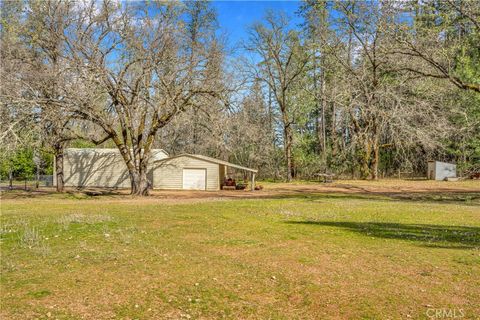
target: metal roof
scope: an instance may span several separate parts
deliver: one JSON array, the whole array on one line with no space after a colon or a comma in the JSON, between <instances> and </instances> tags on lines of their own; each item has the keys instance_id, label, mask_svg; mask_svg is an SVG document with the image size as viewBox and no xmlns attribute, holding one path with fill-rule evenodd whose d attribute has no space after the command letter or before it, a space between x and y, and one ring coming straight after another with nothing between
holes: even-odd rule
<instances>
[{"instance_id":1,"label":"metal roof","mask_svg":"<svg viewBox=\"0 0 480 320\"><path fill-rule=\"evenodd\" d=\"M65 151L70 152L88 152L107 153L119 153L119 149L117 148L66 148ZM161 152L168 156L168 153L163 149L151 149L152 154L153 153L157 153Z\"/></svg>"},{"instance_id":2,"label":"metal roof","mask_svg":"<svg viewBox=\"0 0 480 320\"><path fill-rule=\"evenodd\" d=\"M179 155L167 158L161 159L154 162L156 162L165 161L176 158L181 157L189 157L214 163L223 165L234 168L251 172L256 173L258 172L258 170L245 167L225 161L217 159L202 155L184 153Z\"/></svg>"}]
</instances>

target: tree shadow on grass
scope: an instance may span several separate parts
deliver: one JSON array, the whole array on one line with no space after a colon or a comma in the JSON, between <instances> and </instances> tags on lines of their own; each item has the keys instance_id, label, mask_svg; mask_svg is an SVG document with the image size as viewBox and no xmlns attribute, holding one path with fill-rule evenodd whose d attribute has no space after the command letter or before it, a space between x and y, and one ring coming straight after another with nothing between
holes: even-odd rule
<instances>
[{"instance_id":1,"label":"tree shadow on grass","mask_svg":"<svg viewBox=\"0 0 480 320\"><path fill-rule=\"evenodd\" d=\"M379 201L377 200L407 202L420 202L443 203L461 204L463 205L478 206L480 203L480 192L407 192L367 192L345 193L340 191L338 192L310 192L283 194L262 197L266 199L300 199L314 201L320 201L323 199L347 199L370 200Z\"/></svg>"},{"instance_id":2,"label":"tree shadow on grass","mask_svg":"<svg viewBox=\"0 0 480 320\"><path fill-rule=\"evenodd\" d=\"M480 227L454 226L450 226L423 224L378 223L374 222L348 222L318 221L311 220L307 221L287 221L287 223L341 228L368 236L382 238L403 240L419 242L421 246L436 248L467 249L480 249Z\"/></svg>"},{"instance_id":3,"label":"tree shadow on grass","mask_svg":"<svg viewBox=\"0 0 480 320\"><path fill-rule=\"evenodd\" d=\"M16 199L50 198L55 199L87 199L95 197L110 197L114 196L127 195L128 193L124 191L122 193L122 189L106 188L86 188L82 189L78 188L69 188L63 193L58 193L52 188L42 188L40 189L23 190L21 189L6 190L1 194L0 198L5 200Z\"/></svg>"}]
</instances>

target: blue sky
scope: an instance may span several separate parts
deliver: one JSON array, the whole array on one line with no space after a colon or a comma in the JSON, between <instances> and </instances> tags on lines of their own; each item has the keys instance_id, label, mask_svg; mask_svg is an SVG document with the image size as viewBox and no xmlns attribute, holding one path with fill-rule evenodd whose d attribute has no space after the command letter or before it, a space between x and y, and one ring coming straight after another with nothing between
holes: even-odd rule
<instances>
[{"instance_id":1,"label":"blue sky","mask_svg":"<svg viewBox=\"0 0 480 320\"><path fill-rule=\"evenodd\" d=\"M301 3L300 1L212 1L212 6L217 10L218 18L221 30L227 34L228 44L229 46L233 46L243 39L247 39L246 29L255 22L261 20L266 10L271 9L275 11L282 11L282 10L294 18L293 23L298 23L299 19L294 15Z\"/></svg>"}]
</instances>

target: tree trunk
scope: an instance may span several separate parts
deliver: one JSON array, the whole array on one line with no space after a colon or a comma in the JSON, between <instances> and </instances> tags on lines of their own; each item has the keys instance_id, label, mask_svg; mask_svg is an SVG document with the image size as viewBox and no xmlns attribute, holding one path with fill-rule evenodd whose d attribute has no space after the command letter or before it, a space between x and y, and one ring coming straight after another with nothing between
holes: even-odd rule
<instances>
[{"instance_id":1,"label":"tree trunk","mask_svg":"<svg viewBox=\"0 0 480 320\"><path fill-rule=\"evenodd\" d=\"M321 117L321 113L320 106L318 106L316 111L315 114L315 130L317 141L316 151L320 157L322 153L322 132Z\"/></svg>"},{"instance_id":2,"label":"tree trunk","mask_svg":"<svg viewBox=\"0 0 480 320\"><path fill-rule=\"evenodd\" d=\"M363 180L367 180L370 172L369 163L370 156L365 152L363 156L362 163L360 170L360 178Z\"/></svg>"},{"instance_id":3,"label":"tree trunk","mask_svg":"<svg viewBox=\"0 0 480 320\"><path fill-rule=\"evenodd\" d=\"M328 28L328 21L327 2L319 2L318 5L319 5L318 12L320 21L319 22L319 33L320 39L316 40L321 44L319 53L320 55L319 65L320 67L320 94L319 92L320 100L321 128L321 136L319 140L321 144L322 160L325 172L327 171L327 151L326 122L326 110L327 106L326 91L326 51L325 42L327 38Z\"/></svg>"},{"instance_id":4,"label":"tree trunk","mask_svg":"<svg viewBox=\"0 0 480 320\"><path fill-rule=\"evenodd\" d=\"M373 157L371 165L371 176L372 180L378 180L378 173L379 155L379 151L378 138L375 138L375 140L373 144Z\"/></svg>"},{"instance_id":5,"label":"tree trunk","mask_svg":"<svg viewBox=\"0 0 480 320\"><path fill-rule=\"evenodd\" d=\"M273 113L272 98L272 92L270 87L268 87L268 109L269 127L269 131L271 134L271 142L274 150L276 147L276 140L275 125L274 121L275 121Z\"/></svg>"},{"instance_id":6,"label":"tree trunk","mask_svg":"<svg viewBox=\"0 0 480 320\"><path fill-rule=\"evenodd\" d=\"M360 175L362 180L368 179L368 177L370 174L370 170L371 150L371 146L367 138L364 143L364 150L362 150L361 161Z\"/></svg>"},{"instance_id":7,"label":"tree trunk","mask_svg":"<svg viewBox=\"0 0 480 320\"><path fill-rule=\"evenodd\" d=\"M321 116L322 120L321 121L322 151L322 161L325 168L326 169L327 148L326 143L326 109L326 90L325 77L324 73L325 73L323 65L324 65L323 61L322 60L322 65L321 86Z\"/></svg>"},{"instance_id":8,"label":"tree trunk","mask_svg":"<svg viewBox=\"0 0 480 320\"><path fill-rule=\"evenodd\" d=\"M318 91L318 86L319 78L317 74L317 60L315 57L313 60L314 65L313 68L313 79L314 91L315 105L316 103L315 110L315 128L318 144L316 147L319 155L321 155L323 150L322 139L323 135L322 126L323 118L321 109L323 106L322 102L319 100L323 99L323 93ZM319 71L322 72L324 71ZM320 80L321 82L321 77Z\"/></svg>"},{"instance_id":9,"label":"tree trunk","mask_svg":"<svg viewBox=\"0 0 480 320\"><path fill-rule=\"evenodd\" d=\"M285 148L285 152L287 164L287 181L290 182L295 176L295 168L294 164L292 151L293 139L292 130L290 126L291 125L286 125L284 129Z\"/></svg>"},{"instance_id":10,"label":"tree trunk","mask_svg":"<svg viewBox=\"0 0 480 320\"><path fill-rule=\"evenodd\" d=\"M10 167L9 174L9 189L12 190L13 188L13 173Z\"/></svg>"},{"instance_id":11,"label":"tree trunk","mask_svg":"<svg viewBox=\"0 0 480 320\"><path fill-rule=\"evenodd\" d=\"M146 170L135 170L130 172L131 186L131 195L143 196L147 196L149 193L149 189L150 185L147 177Z\"/></svg>"},{"instance_id":12,"label":"tree trunk","mask_svg":"<svg viewBox=\"0 0 480 320\"><path fill-rule=\"evenodd\" d=\"M197 152L198 135L197 130L198 132L198 112L197 108L194 108L193 113L194 111L193 120L193 129L192 127L193 139L192 143L193 147L193 154L196 154Z\"/></svg>"},{"instance_id":13,"label":"tree trunk","mask_svg":"<svg viewBox=\"0 0 480 320\"><path fill-rule=\"evenodd\" d=\"M337 145L336 118L336 112L335 103L332 103L332 112L331 131L331 135L332 155L332 159L334 159L337 155Z\"/></svg>"},{"instance_id":14,"label":"tree trunk","mask_svg":"<svg viewBox=\"0 0 480 320\"><path fill-rule=\"evenodd\" d=\"M55 146L54 150L55 154L55 163L56 177L54 177L56 180L56 191L61 193L64 192L64 150L63 146Z\"/></svg>"}]
</instances>

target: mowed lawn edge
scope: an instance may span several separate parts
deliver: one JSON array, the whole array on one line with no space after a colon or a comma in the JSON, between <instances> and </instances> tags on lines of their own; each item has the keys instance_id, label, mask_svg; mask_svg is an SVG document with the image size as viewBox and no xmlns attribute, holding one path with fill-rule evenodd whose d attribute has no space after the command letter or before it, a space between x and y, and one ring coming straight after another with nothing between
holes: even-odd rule
<instances>
[{"instance_id":1,"label":"mowed lawn edge","mask_svg":"<svg viewBox=\"0 0 480 320\"><path fill-rule=\"evenodd\" d=\"M7 318L63 318L67 319L106 318L299 318L427 318L428 308L461 309L470 319L479 314L480 234L480 210L475 201L420 201L361 198L347 195L333 197L329 194L313 193L309 195L272 199L244 199L175 204L171 202L107 199L32 199L2 200L2 314Z\"/></svg>"}]
</instances>

